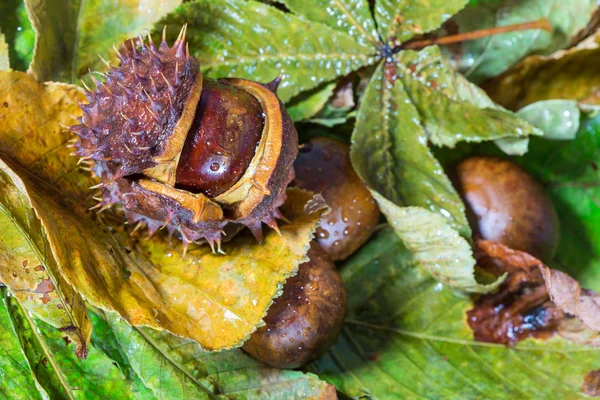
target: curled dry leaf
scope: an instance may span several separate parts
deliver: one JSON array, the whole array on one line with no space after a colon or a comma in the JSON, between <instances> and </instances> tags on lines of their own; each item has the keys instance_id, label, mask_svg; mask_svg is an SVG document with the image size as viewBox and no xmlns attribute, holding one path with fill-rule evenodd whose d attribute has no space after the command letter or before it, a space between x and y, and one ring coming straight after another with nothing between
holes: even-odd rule
<instances>
[{"instance_id":1,"label":"curled dry leaf","mask_svg":"<svg viewBox=\"0 0 600 400\"><path fill-rule=\"evenodd\" d=\"M131 238L120 223L110 228L101 217L94 218L84 210L84 200L92 195L86 188L94 184L88 173L80 170L66 145L73 138L59 126L72 123L71 113L77 115L77 102L82 96L73 86L39 83L25 73L0 73L0 111L3 104L9 104L0 123L0 157L6 161L3 169L11 172L11 179L27 197L41 223L59 274L92 304L104 310L117 312L130 323L161 329L196 340L203 348L214 350L238 346L260 324L273 297L278 294L287 277L296 273L298 265L303 262L321 211L308 215L302 211L312 195L298 191L289 192L290 201L281 209L290 222L282 227L280 235L273 231L268 233L262 246L246 235L237 235L225 248L226 256L213 254L208 246L191 247L186 258L179 243L171 245L165 234L143 242Z\"/></svg>"},{"instance_id":2,"label":"curled dry leaf","mask_svg":"<svg viewBox=\"0 0 600 400\"><path fill-rule=\"evenodd\" d=\"M564 318L561 313L577 318L586 326L595 331L600 331L600 295L593 291L581 288L577 281L563 272L551 269L534 257L525 252L513 250L501 244L491 241L477 240L476 245L478 250L482 252L479 263L491 267L493 273L508 272L512 275L507 281L504 288L512 283L518 287L511 291L512 296L518 295L517 299L511 298L513 310L506 311L500 315L500 320L508 313L516 314L522 312L523 322L529 324L530 332L546 328L558 327ZM508 342L515 342L530 335L526 334L521 337L516 336L511 339L509 331ZM471 316L475 315L476 308L469 312ZM487 300L500 294L492 294ZM478 305L484 304L481 299ZM548 299L552 304L547 303Z\"/></svg>"},{"instance_id":3,"label":"curled dry leaf","mask_svg":"<svg viewBox=\"0 0 600 400\"><path fill-rule=\"evenodd\" d=\"M528 57L500 76L486 83L482 86L494 101L509 109L516 110L539 101L553 99L562 99L577 100L583 104L595 103L600 82L600 77L596 67L600 61L600 33L596 33L573 48L557 52L549 56L532 56Z\"/></svg>"}]
</instances>

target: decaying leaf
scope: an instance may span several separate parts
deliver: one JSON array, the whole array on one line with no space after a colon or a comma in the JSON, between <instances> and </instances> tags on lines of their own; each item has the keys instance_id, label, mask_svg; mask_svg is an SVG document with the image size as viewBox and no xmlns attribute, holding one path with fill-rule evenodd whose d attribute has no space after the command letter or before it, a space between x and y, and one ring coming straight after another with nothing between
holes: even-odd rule
<instances>
[{"instance_id":1,"label":"decaying leaf","mask_svg":"<svg viewBox=\"0 0 600 400\"><path fill-rule=\"evenodd\" d=\"M101 69L102 61L97 55L99 54L109 60L113 57L112 46L138 34L181 3L181 0L128 0L116 2L96 1L26 0L25 4L34 29L36 33L36 45L30 71L38 81L60 81L74 83L91 70Z\"/></svg>"},{"instance_id":2,"label":"decaying leaf","mask_svg":"<svg viewBox=\"0 0 600 400\"><path fill-rule=\"evenodd\" d=\"M534 278L529 279L534 283L537 275L538 282L543 282L549 299L561 310L568 315L578 318L588 327L596 331L600 331L600 295L590 290L582 289L577 281L563 272L551 269L546 266L539 260L525 252L513 250L499 243L488 241L478 240L476 244L478 249L484 252L486 256L491 257L493 261L502 271L511 273L516 272L524 272ZM544 296L545 292L539 295Z\"/></svg>"},{"instance_id":3,"label":"decaying leaf","mask_svg":"<svg viewBox=\"0 0 600 400\"><path fill-rule=\"evenodd\" d=\"M532 56L528 57L497 78L483 85L483 87L494 101L509 109L515 110L538 101L553 99L566 99L582 101L591 95L594 95L600 85L600 77L595 67L600 61L600 34L595 34L573 48L557 52L549 56Z\"/></svg>"},{"instance_id":4,"label":"decaying leaf","mask_svg":"<svg viewBox=\"0 0 600 400\"><path fill-rule=\"evenodd\" d=\"M590 396L596 397L600 397L600 370L595 370L586 374L583 385L581 391Z\"/></svg>"},{"instance_id":5,"label":"decaying leaf","mask_svg":"<svg viewBox=\"0 0 600 400\"><path fill-rule=\"evenodd\" d=\"M291 222L281 228L281 236L271 230L262 246L253 238L243 235L236 236L225 248L227 256L213 254L208 246L198 246L182 256L183 250L179 241L171 245L165 234L146 241L133 240L124 230L119 217L117 227L108 227L103 218L93 218L83 207L85 198L91 195L86 186L93 184L88 172L79 170L76 159L65 145L71 138L58 124L71 122L70 110L76 107L73 101L81 95L73 86L38 83L23 73L2 73L0 77L0 113L4 102L9 104L0 120L0 157L6 160L3 169L20 191L26 195L42 225L59 273L90 303L105 310L115 310L131 323L165 329L182 336L193 338L207 349L219 349L237 346L259 325L273 297L277 295L286 278L295 273L299 264L303 261L320 214L305 215L301 210L311 196L297 191L290 192L286 215Z\"/></svg>"},{"instance_id":6,"label":"decaying leaf","mask_svg":"<svg viewBox=\"0 0 600 400\"><path fill-rule=\"evenodd\" d=\"M600 367L600 349L573 343L557 335L547 340L525 340L512 347L500 344L477 342L466 322L466 311L472 307L472 300L453 291L450 287L439 282L422 269L414 268L411 252L406 249L390 227L379 231L372 240L342 266L341 271L348 295L348 313L344 327L337 342L328 353L310 366L309 370L335 385L338 391L351 398L367 398L376 400L428 398L485 399L524 399L533 398L572 399L582 397L581 387L585 374Z\"/></svg>"},{"instance_id":7,"label":"decaying leaf","mask_svg":"<svg viewBox=\"0 0 600 400\"><path fill-rule=\"evenodd\" d=\"M55 327L75 343L77 355L81 358L87 357L92 327L88 316L85 302L81 297L62 277L51 252L49 244L41 224L30 205L26 194L20 191L20 186L14 184L9 173L4 170L5 166L0 162L0 224L2 228L2 240L0 240L0 278L20 304L37 317Z\"/></svg>"}]
</instances>

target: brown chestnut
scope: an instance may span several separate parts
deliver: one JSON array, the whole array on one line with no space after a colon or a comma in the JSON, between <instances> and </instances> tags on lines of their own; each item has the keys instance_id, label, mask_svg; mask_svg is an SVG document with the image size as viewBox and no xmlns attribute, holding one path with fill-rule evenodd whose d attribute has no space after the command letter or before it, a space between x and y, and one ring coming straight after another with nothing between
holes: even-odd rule
<instances>
[{"instance_id":1,"label":"brown chestnut","mask_svg":"<svg viewBox=\"0 0 600 400\"><path fill-rule=\"evenodd\" d=\"M297 275L289 279L284 286L282 296L274 300L264 320L266 325L258 329L243 346L244 350L257 360L278 368L297 368L307 364L321 355L334 343L342 326L346 308L346 294L341 277L334 264L323 250L313 241L308 253L309 261L300 265Z\"/></svg>"},{"instance_id":2,"label":"brown chestnut","mask_svg":"<svg viewBox=\"0 0 600 400\"><path fill-rule=\"evenodd\" d=\"M558 217L551 201L541 184L518 165L510 161L494 157L474 156L463 161L458 165L456 177L458 188L467 206L467 215L474 234L485 240L496 241L513 249L527 252L542 260L548 261L553 257L558 243L559 229Z\"/></svg>"},{"instance_id":3,"label":"brown chestnut","mask_svg":"<svg viewBox=\"0 0 600 400\"><path fill-rule=\"evenodd\" d=\"M354 252L367 241L374 231L380 218L380 213L376 203L366 186L353 169L349 155L349 146L339 141L323 137L312 139L301 147L294 165L296 177L292 185L321 194L331 209L330 213L323 216L316 234L316 239L320 246L329 254L333 261L343 260Z\"/></svg>"},{"instance_id":4,"label":"brown chestnut","mask_svg":"<svg viewBox=\"0 0 600 400\"><path fill-rule=\"evenodd\" d=\"M211 198L221 194L233 186L247 169L254 155L263 130L263 113L259 102L250 94L223 81L204 79L201 97L192 126L184 144L177 169L176 182L177 187L195 193L203 193Z\"/></svg>"}]
</instances>

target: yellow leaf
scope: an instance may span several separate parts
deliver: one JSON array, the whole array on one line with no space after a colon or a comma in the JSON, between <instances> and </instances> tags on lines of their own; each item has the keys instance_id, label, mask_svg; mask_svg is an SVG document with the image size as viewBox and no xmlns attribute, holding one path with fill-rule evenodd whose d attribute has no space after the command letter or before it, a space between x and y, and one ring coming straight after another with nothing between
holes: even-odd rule
<instances>
[{"instance_id":1,"label":"yellow leaf","mask_svg":"<svg viewBox=\"0 0 600 400\"><path fill-rule=\"evenodd\" d=\"M281 235L269 229L263 244L258 244L251 235L239 234L223 245L226 255L213 254L208 246L192 246L184 258L181 244L175 238L171 243L164 234L143 242L128 236L118 216L97 217L83 212L82 203L90 183L89 175L76 170L77 159L69 156L65 144L72 139L69 133L61 131L59 124L77 111L72 108L81 95L70 86L38 83L22 73L0 74L0 103L10 100L9 109L13 111L0 116L0 157L7 161L0 165L28 197L43 227L53 256L61 276L90 303L106 311L115 311L131 323L169 331L178 335L194 339L205 349L216 350L238 346L259 326L274 296L278 295L285 280L296 273L299 264L303 262L321 212L303 213L304 207L311 198L310 194L296 190L289 191L289 200L281 210L290 222L280 227ZM118 222L110 227L108 220Z\"/></svg>"}]
</instances>

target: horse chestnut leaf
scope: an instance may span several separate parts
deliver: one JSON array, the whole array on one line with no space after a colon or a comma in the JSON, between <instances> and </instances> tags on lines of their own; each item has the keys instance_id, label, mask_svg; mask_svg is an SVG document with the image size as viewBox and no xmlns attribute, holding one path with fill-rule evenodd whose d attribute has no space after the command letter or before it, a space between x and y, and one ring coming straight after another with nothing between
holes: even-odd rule
<instances>
[{"instance_id":1,"label":"horse chestnut leaf","mask_svg":"<svg viewBox=\"0 0 600 400\"><path fill-rule=\"evenodd\" d=\"M260 242L262 238L262 222L276 230L276 219L281 217L278 208L285 200L285 189L294 177L293 162L297 154L297 134L289 116L275 94L279 80L266 84L233 78L216 81L204 78L197 61L186 49L184 27L173 46L169 48L164 36L159 48L151 40L127 40L118 52L121 65L110 69L102 83L96 81L96 90L87 92L88 104L82 104L83 118L71 129L80 139L75 143L76 153L100 179L101 201L96 207L103 209L120 203L129 223L148 226L150 234L162 227L178 234L185 244L199 240L205 240L220 250L221 236L228 223L246 225Z\"/></svg>"},{"instance_id":2,"label":"horse chestnut leaf","mask_svg":"<svg viewBox=\"0 0 600 400\"><path fill-rule=\"evenodd\" d=\"M242 348L254 358L272 366L280 368L298 368L311 362L327 350L335 341L343 323L346 307L346 294L341 277L334 264L314 240L308 253L309 261L300 265L297 275L289 279L284 286L282 296L274 300L264 320L266 325L254 332Z\"/></svg>"},{"instance_id":3,"label":"horse chestnut leaf","mask_svg":"<svg viewBox=\"0 0 600 400\"><path fill-rule=\"evenodd\" d=\"M510 161L494 157L474 156L463 161L457 166L456 175L457 185L467 207L467 216L474 233L484 239L498 242L516 250L525 251L542 260L548 261L553 257L558 243L559 229L558 217L551 201L541 185L530 175L518 165Z\"/></svg>"},{"instance_id":4,"label":"horse chestnut leaf","mask_svg":"<svg viewBox=\"0 0 600 400\"><path fill-rule=\"evenodd\" d=\"M353 169L349 155L349 146L339 141L323 137L312 139L301 147L294 165L296 177L292 185L317 193L321 194L331 209L331 212L323 216L316 234L316 240L334 261L343 260L353 253L368 240L374 231L380 218L380 212L374 199L365 185Z\"/></svg>"}]
</instances>

